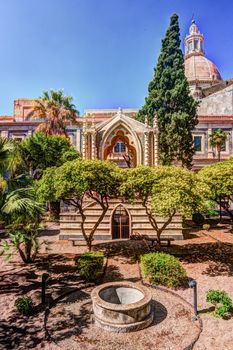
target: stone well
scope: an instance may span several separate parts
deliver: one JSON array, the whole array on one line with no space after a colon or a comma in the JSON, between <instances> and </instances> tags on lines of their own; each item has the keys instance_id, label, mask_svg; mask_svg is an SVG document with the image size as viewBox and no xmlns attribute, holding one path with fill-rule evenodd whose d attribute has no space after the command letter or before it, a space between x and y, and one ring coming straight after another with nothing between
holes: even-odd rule
<instances>
[{"instance_id":1,"label":"stone well","mask_svg":"<svg viewBox=\"0 0 233 350\"><path fill-rule=\"evenodd\" d=\"M153 311L151 303L152 296L149 290L143 286L128 282L113 282L100 285L93 290L91 295L95 320L95 325L108 331L119 332L127 332L139 330L147 327L153 322Z\"/></svg>"}]
</instances>

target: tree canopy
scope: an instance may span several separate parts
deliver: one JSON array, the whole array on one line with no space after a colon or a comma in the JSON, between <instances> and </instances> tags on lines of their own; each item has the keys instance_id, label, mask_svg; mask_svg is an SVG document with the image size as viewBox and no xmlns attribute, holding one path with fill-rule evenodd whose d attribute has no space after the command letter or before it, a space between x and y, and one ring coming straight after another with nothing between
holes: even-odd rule
<instances>
[{"instance_id":1,"label":"tree canopy","mask_svg":"<svg viewBox=\"0 0 233 350\"><path fill-rule=\"evenodd\" d=\"M213 201L224 208L227 212L233 222L233 216L232 212L229 207L229 205L233 200L233 160L226 161L210 165L205 167L200 170L197 176L207 188L207 190L205 193L206 199Z\"/></svg>"},{"instance_id":2,"label":"tree canopy","mask_svg":"<svg viewBox=\"0 0 233 350\"><path fill-rule=\"evenodd\" d=\"M220 161L221 155L222 147L224 143L227 139L229 136L229 134L225 132L221 129L217 129L209 136L210 144L212 147L216 147L218 155L218 161Z\"/></svg>"},{"instance_id":3,"label":"tree canopy","mask_svg":"<svg viewBox=\"0 0 233 350\"><path fill-rule=\"evenodd\" d=\"M69 139L63 136L59 135L47 135L42 132L38 132L22 141L18 146L21 157L23 162L26 166L27 170L31 172L35 177L41 176L42 173L46 168L55 166L59 167L60 166L67 161L76 159L80 157L80 155L71 144Z\"/></svg>"},{"instance_id":4,"label":"tree canopy","mask_svg":"<svg viewBox=\"0 0 233 350\"><path fill-rule=\"evenodd\" d=\"M81 216L81 231L90 250L95 231L99 225L108 209L108 202L109 198L118 196L121 182L121 170L115 165L108 161L94 160L75 160L73 161L67 162L57 169L51 168L46 170L37 185L37 192L41 201L61 201L61 200L74 206ZM88 233L85 224L86 219L85 212L85 198L89 198L99 205L102 210L101 214L92 228L90 233Z\"/></svg>"},{"instance_id":5,"label":"tree canopy","mask_svg":"<svg viewBox=\"0 0 233 350\"><path fill-rule=\"evenodd\" d=\"M146 97L144 105L139 112L137 117L139 121L144 121L146 114L152 126L155 114L157 114L159 131L160 132L159 139L160 160L163 165L170 165L174 160L181 162L183 166L191 167L194 150L192 135L192 131L197 123L196 110L197 104L190 94L188 82L185 76L183 54L180 48L180 31L179 27L178 16L175 14L171 16L170 25L162 42L162 46L157 65L154 70L154 76L148 87L148 96Z\"/></svg>"},{"instance_id":6,"label":"tree canopy","mask_svg":"<svg viewBox=\"0 0 233 350\"><path fill-rule=\"evenodd\" d=\"M4 175L7 171L11 170L14 165L15 161L14 157L15 155L15 146L14 141L6 138L0 137L0 175Z\"/></svg>"},{"instance_id":7,"label":"tree canopy","mask_svg":"<svg viewBox=\"0 0 233 350\"><path fill-rule=\"evenodd\" d=\"M202 184L197 181L195 174L183 168L172 166L161 166L153 168L142 166L128 171L125 180L121 186L121 193L127 198L131 200L140 199L146 211L149 221L156 232L159 241L162 233L170 223L175 214L178 213L184 216L189 216L194 212L203 210L205 207L205 203L203 193ZM158 217L164 217L165 221L161 228L158 224Z\"/></svg>"}]
</instances>

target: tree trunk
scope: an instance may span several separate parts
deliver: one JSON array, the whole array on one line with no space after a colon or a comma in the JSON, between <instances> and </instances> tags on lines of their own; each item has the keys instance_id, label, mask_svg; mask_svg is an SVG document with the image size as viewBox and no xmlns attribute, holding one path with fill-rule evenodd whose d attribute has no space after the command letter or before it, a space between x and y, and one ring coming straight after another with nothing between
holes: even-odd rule
<instances>
[{"instance_id":1,"label":"tree trunk","mask_svg":"<svg viewBox=\"0 0 233 350\"><path fill-rule=\"evenodd\" d=\"M153 227L157 234L158 245L159 244L160 246L161 242L160 239L161 235L168 225L171 223L172 219L176 212L176 210L173 211L171 215L170 215L168 219L163 225L161 228L159 228L155 218L145 202L142 202L142 204L144 207L146 211L147 216L150 222L152 227Z\"/></svg>"},{"instance_id":2,"label":"tree trunk","mask_svg":"<svg viewBox=\"0 0 233 350\"><path fill-rule=\"evenodd\" d=\"M30 241L26 241L25 244L25 248L26 262L29 263L31 262L31 258L32 242Z\"/></svg>"},{"instance_id":3,"label":"tree trunk","mask_svg":"<svg viewBox=\"0 0 233 350\"><path fill-rule=\"evenodd\" d=\"M221 156L221 145L217 145L218 161L220 162Z\"/></svg>"},{"instance_id":4,"label":"tree trunk","mask_svg":"<svg viewBox=\"0 0 233 350\"><path fill-rule=\"evenodd\" d=\"M92 239L88 239L87 244L89 253L92 249Z\"/></svg>"},{"instance_id":5,"label":"tree trunk","mask_svg":"<svg viewBox=\"0 0 233 350\"><path fill-rule=\"evenodd\" d=\"M160 245L161 243L160 238L162 233L171 222L176 212L176 210L174 210L171 215L170 215L168 219L158 231L157 233L158 239L158 244Z\"/></svg>"},{"instance_id":6,"label":"tree trunk","mask_svg":"<svg viewBox=\"0 0 233 350\"><path fill-rule=\"evenodd\" d=\"M19 254L21 258L24 263L27 263L27 260L25 255L23 251L20 246L20 244L17 244L16 249L17 249Z\"/></svg>"},{"instance_id":7,"label":"tree trunk","mask_svg":"<svg viewBox=\"0 0 233 350\"><path fill-rule=\"evenodd\" d=\"M60 209L60 201L56 202L49 202L49 215L51 220L54 221L59 221Z\"/></svg>"}]
</instances>

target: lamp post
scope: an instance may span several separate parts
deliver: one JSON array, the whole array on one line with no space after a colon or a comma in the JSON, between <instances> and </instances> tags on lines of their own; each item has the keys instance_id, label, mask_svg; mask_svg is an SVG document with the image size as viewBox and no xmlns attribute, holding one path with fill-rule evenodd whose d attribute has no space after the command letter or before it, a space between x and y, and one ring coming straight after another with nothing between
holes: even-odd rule
<instances>
[{"instance_id":1,"label":"lamp post","mask_svg":"<svg viewBox=\"0 0 233 350\"><path fill-rule=\"evenodd\" d=\"M45 273L43 273L42 276L42 284L41 288L42 286L41 300L42 304L45 304L46 288L46 282L47 282L49 278L49 274Z\"/></svg>"},{"instance_id":2,"label":"lamp post","mask_svg":"<svg viewBox=\"0 0 233 350\"><path fill-rule=\"evenodd\" d=\"M198 317L197 302L197 282L195 280L191 280L189 283L189 287L194 290L194 301L193 305L194 309L194 313L193 320L197 320L199 316Z\"/></svg>"}]
</instances>

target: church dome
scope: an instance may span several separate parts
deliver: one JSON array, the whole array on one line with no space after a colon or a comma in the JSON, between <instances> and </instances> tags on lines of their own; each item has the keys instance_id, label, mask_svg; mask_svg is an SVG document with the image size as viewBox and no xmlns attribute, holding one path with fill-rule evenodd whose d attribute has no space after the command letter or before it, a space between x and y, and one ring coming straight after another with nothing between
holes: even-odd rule
<instances>
[{"instance_id":1,"label":"church dome","mask_svg":"<svg viewBox=\"0 0 233 350\"><path fill-rule=\"evenodd\" d=\"M222 80L221 76L215 64L205 57L205 53L203 48L204 38L203 33L202 35L195 21L193 20L191 25L189 29L189 33L185 39L185 73L188 81L192 86L192 82L199 83L210 83L210 85L219 81Z\"/></svg>"},{"instance_id":2,"label":"church dome","mask_svg":"<svg viewBox=\"0 0 233 350\"><path fill-rule=\"evenodd\" d=\"M196 81L203 82L217 82L222 79L220 74L216 65L204 56L200 55L191 55L185 59L185 74L187 78L188 82Z\"/></svg>"}]
</instances>

